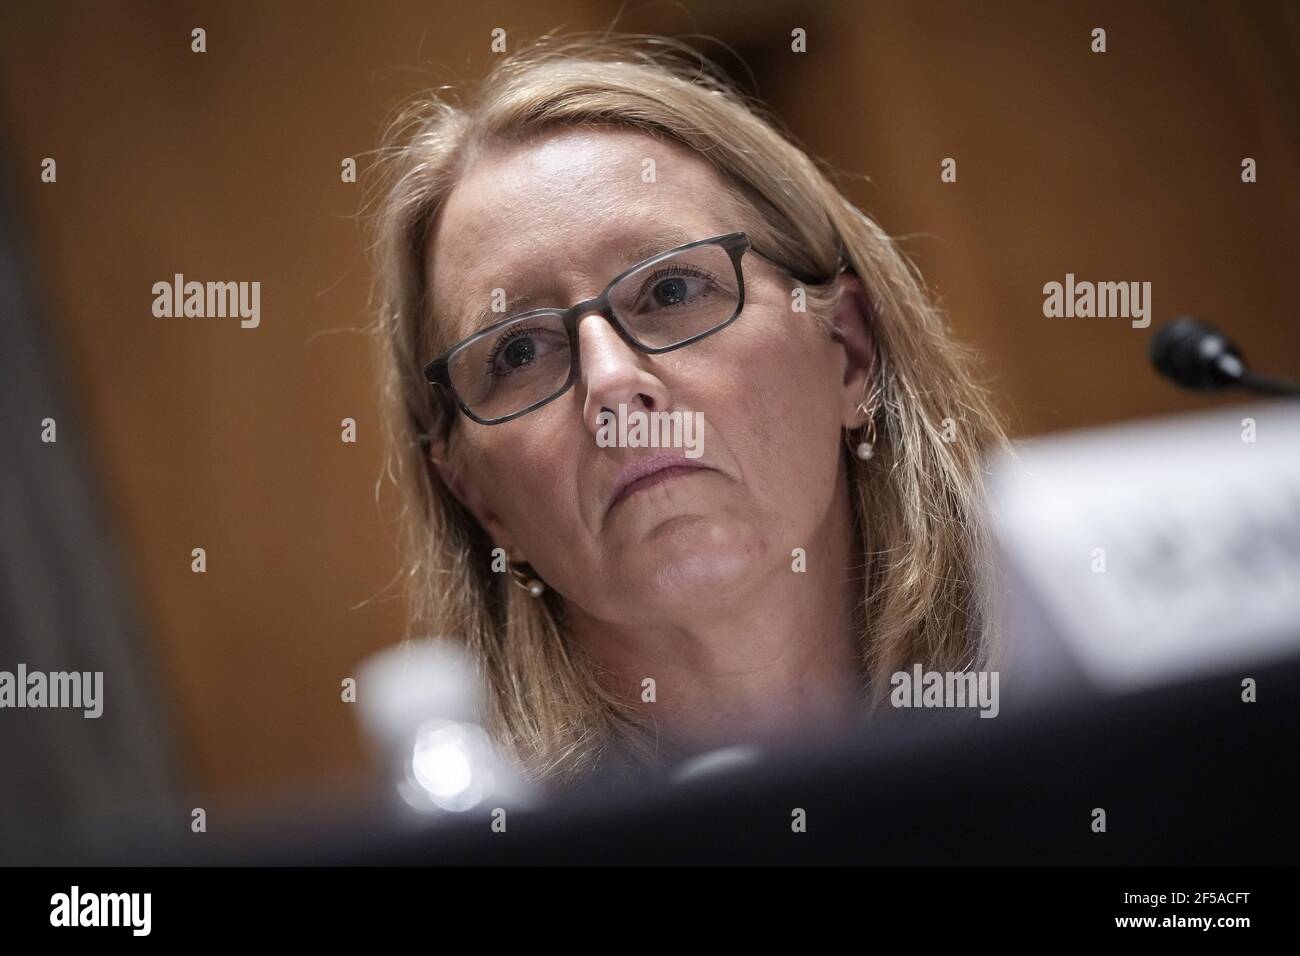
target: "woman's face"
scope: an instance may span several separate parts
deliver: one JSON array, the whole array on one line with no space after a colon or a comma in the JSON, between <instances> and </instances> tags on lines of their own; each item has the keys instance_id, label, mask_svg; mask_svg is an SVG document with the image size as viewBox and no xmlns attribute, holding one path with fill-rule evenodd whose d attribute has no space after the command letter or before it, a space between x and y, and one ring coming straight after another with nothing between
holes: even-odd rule
<instances>
[{"instance_id":1,"label":"woman's face","mask_svg":"<svg viewBox=\"0 0 1300 956\"><path fill-rule=\"evenodd\" d=\"M749 252L743 257L746 289L743 313L731 326L694 344L662 355L645 355L626 344L599 313L578 318L581 377L567 394L516 420L486 427L459 416L447 444L434 445L433 457L445 482L515 562L525 562L570 605L598 621L614 624L668 623L684 615L709 613L791 570L793 548L814 552L819 538L848 517L841 488L841 427L857 424L866 371L854 357L864 346L862 327L834 337L808 313L792 309L792 279ZM482 155L466 171L443 208L430 258L437 314L454 342L473 332L473 316L491 305L494 290L529 299L524 308L566 307L599 294L613 277L639 259L682 243L743 229L730 194L708 163L686 148L626 130L572 129ZM622 406L630 410L703 414L701 468L679 470L613 502L620 475L628 465L667 453L685 457L685 449L600 447L601 410Z\"/></svg>"}]
</instances>

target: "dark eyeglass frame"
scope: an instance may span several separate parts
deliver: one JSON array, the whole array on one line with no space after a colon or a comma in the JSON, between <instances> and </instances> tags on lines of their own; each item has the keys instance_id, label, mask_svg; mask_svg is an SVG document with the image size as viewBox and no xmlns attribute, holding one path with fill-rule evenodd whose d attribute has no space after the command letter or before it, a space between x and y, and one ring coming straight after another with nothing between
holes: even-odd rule
<instances>
[{"instance_id":1,"label":"dark eyeglass frame","mask_svg":"<svg viewBox=\"0 0 1300 956\"><path fill-rule=\"evenodd\" d=\"M745 303L745 289L742 259L747 250L803 283L815 285L825 281L795 271L755 250L745 232L735 232L683 244L632 265L613 278L599 295L565 309L543 308L512 315L471 335L425 365L423 372L429 382L440 387L466 417L481 425L501 424L521 417L559 398L571 388L580 373L579 343L576 324L579 317L599 313L629 346L645 354L662 354L693 344L726 328L740 316ZM737 303L734 313L724 321L702 332L667 346L653 347L641 343L623 323L611 305L610 294L614 287L629 276L686 251L706 245L718 245L727 252L734 268L737 285ZM499 418L483 419L466 405L450 380L450 362L464 349L514 323L543 315L559 317L566 331L570 347L569 373L564 383L550 395L518 411Z\"/></svg>"}]
</instances>

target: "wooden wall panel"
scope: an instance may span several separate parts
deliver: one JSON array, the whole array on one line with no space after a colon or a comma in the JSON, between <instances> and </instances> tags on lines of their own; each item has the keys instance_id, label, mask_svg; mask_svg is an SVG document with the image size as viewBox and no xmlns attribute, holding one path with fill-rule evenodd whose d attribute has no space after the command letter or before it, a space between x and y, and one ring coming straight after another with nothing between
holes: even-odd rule
<instances>
[{"instance_id":1,"label":"wooden wall panel","mask_svg":"<svg viewBox=\"0 0 1300 956\"><path fill-rule=\"evenodd\" d=\"M129 574L138 592L195 784L221 794L257 793L329 777L353 778L364 764L358 738L337 686L358 660L401 634L400 601L373 601L396 569L390 532L372 499L380 458L370 355L363 335L369 274L356 221L360 189L339 182L339 160L372 149L385 111L427 79L449 83L483 68L490 28L504 26L515 40L556 26L590 30L610 24L618 3L521 1L451 8L435 4L42 4L8 13L0 42L0 116L10 148L3 164L24 210L39 280ZM619 24L626 29L711 33L731 43L753 68L759 89L806 145L849 174L848 193L899 235L940 294L958 332L981 349L1018 434L1153 415L1202 405L1147 372L1145 332L1118 320L1044 319L1041 285L1065 277L1152 281L1156 323L1191 309L1223 323L1264 370L1300 374L1298 235L1300 216L1300 15L1293 4L832 3L812 6L737 2L630 5ZM178 272L195 279L262 282L262 327L244 331L233 320L153 318L151 285ZM58 159L58 184L39 183L40 159ZM358 420L358 445L338 441L343 416ZM190 548L208 549L207 575L190 573ZM1240 182L1241 157L1258 159L1259 183ZM1089 52L1089 30L1107 28L1108 53ZM809 52L790 52L790 29L809 30ZM957 158L958 183L940 183L939 161ZM208 53L190 53L189 30L206 28Z\"/></svg>"}]
</instances>

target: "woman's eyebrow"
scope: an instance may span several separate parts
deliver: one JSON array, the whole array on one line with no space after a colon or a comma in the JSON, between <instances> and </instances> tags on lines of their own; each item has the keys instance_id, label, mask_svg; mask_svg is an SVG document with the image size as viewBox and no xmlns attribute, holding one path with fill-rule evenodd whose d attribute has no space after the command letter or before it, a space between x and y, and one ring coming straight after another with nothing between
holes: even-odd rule
<instances>
[{"instance_id":1,"label":"woman's eyebrow","mask_svg":"<svg viewBox=\"0 0 1300 956\"><path fill-rule=\"evenodd\" d=\"M507 296L502 309L498 310L493 308L490 304L477 310L470 315L467 321L467 335L472 335L493 324L523 311L525 305L534 302L537 297L531 293L521 293L513 296Z\"/></svg>"},{"instance_id":2,"label":"woman's eyebrow","mask_svg":"<svg viewBox=\"0 0 1300 956\"><path fill-rule=\"evenodd\" d=\"M625 268L643 260L676 247L701 239L710 238L712 233L694 235L679 227L665 227L651 235L645 236L618 244L614 247Z\"/></svg>"}]
</instances>

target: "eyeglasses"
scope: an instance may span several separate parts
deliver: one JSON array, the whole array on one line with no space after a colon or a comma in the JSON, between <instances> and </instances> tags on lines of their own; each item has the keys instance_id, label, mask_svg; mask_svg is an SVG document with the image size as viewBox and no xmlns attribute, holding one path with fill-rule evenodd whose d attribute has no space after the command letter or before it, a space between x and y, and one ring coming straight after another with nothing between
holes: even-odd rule
<instances>
[{"instance_id":1,"label":"eyeglasses","mask_svg":"<svg viewBox=\"0 0 1300 956\"><path fill-rule=\"evenodd\" d=\"M747 250L808 285L820 281L793 271L753 250L746 233L737 232L685 244L640 262L616 276L600 295L566 309L542 308L506 318L461 341L423 368L428 381L444 388L465 415L479 424L492 425L514 420L558 398L572 386L580 371L577 319L596 312L605 318L627 344L646 354L661 354L690 345L727 327L742 313L745 295L742 259Z\"/></svg>"}]
</instances>

